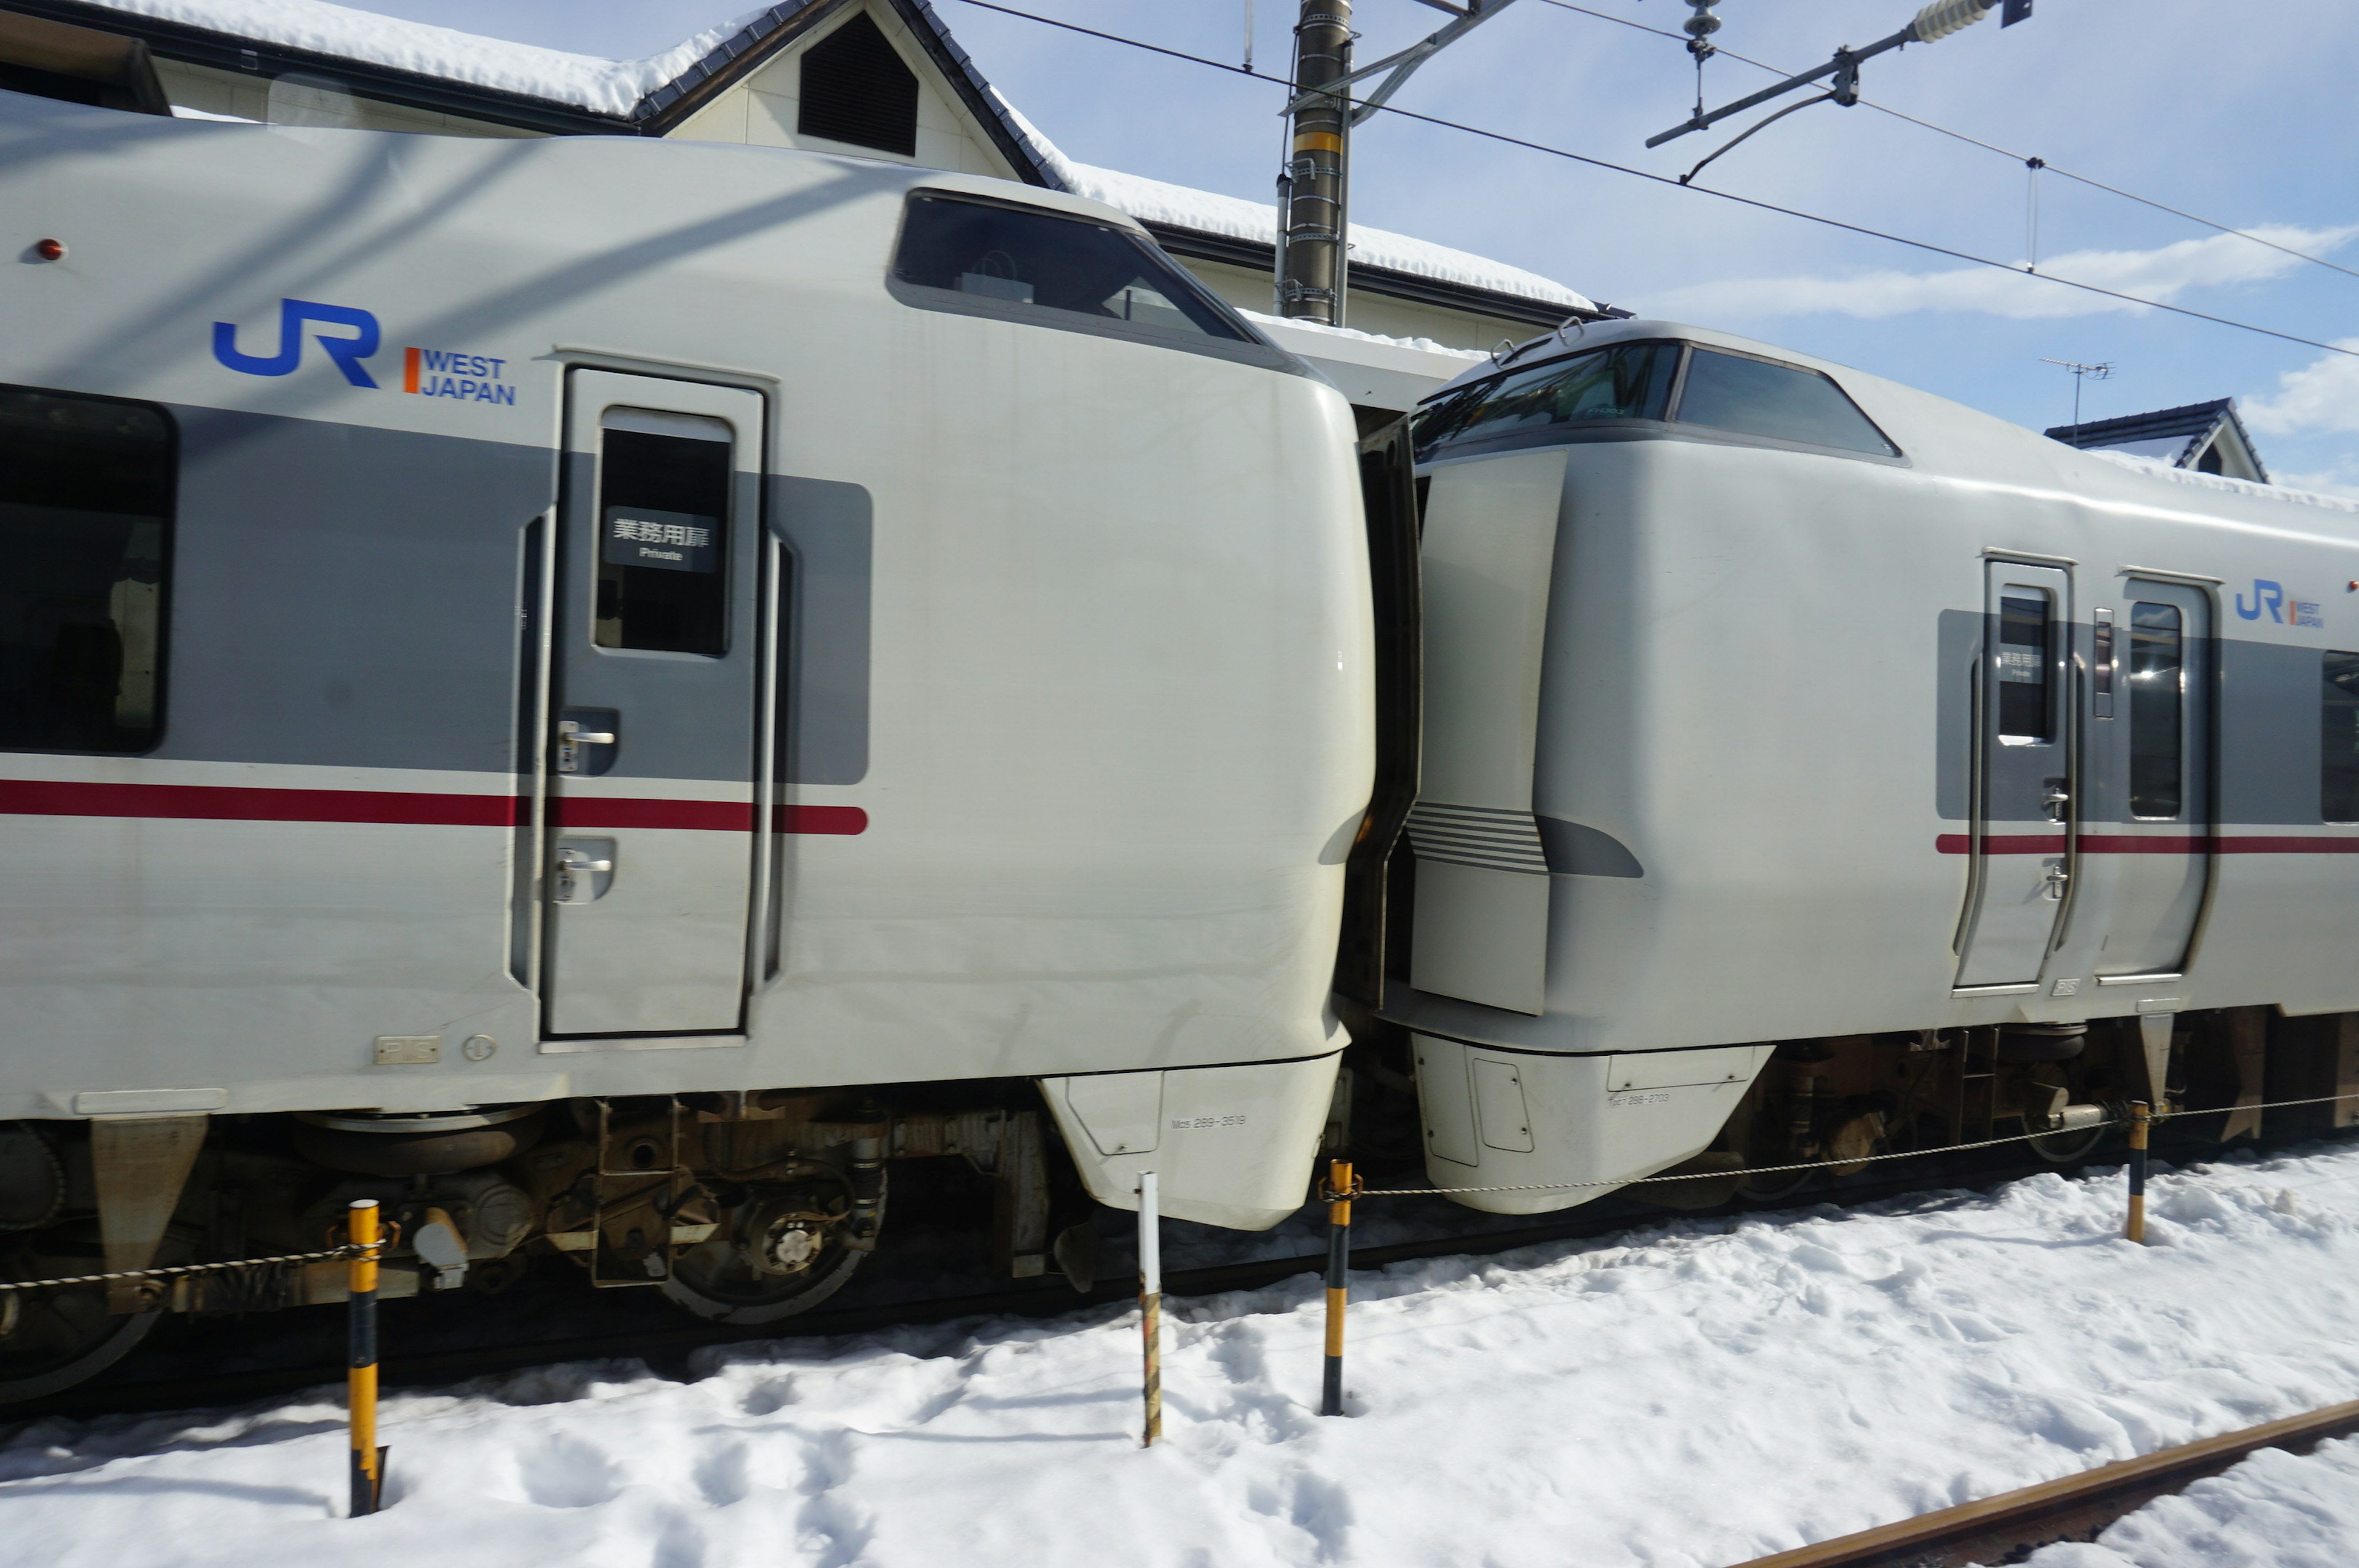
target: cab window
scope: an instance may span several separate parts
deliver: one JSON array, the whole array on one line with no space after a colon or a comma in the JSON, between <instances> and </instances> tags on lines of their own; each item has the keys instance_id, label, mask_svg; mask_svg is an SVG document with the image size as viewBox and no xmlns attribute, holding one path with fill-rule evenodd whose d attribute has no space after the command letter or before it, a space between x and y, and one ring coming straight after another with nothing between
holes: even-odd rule
<instances>
[{"instance_id":1,"label":"cab window","mask_svg":"<svg viewBox=\"0 0 2359 1568\"><path fill-rule=\"evenodd\" d=\"M1259 341L1243 322L1138 236L1124 229L1076 216L921 192L909 200L893 265L894 281L918 293L910 303L940 305L949 301L1046 325L1089 325L1125 336L1254 343Z\"/></svg>"},{"instance_id":2,"label":"cab window","mask_svg":"<svg viewBox=\"0 0 2359 1568\"><path fill-rule=\"evenodd\" d=\"M1897 457L1898 450L1831 379L1820 372L1698 347L1691 350L1675 417L1681 422L1746 435L1885 457Z\"/></svg>"}]
</instances>

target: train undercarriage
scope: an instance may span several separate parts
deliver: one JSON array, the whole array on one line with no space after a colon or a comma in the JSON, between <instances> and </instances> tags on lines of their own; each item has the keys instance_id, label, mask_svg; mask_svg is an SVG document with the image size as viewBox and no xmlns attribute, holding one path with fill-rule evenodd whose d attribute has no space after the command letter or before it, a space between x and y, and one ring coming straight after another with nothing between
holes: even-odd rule
<instances>
[{"instance_id":1,"label":"train undercarriage","mask_svg":"<svg viewBox=\"0 0 2359 1568\"><path fill-rule=\"evenodd\" d=\"M1085 1290L1093 1266L1091 1206L1031 1084L1003 1083L574 1100L418 1116L342 1113L20 1122L0 1126L0 1274L19 1281L121 1275L79 1286L0 1293L0 1402L43 1398L94 1376L129 1353L166 1314L246 1314L344 1301L346 1266L333 1255L349 1203L375 1198L393 1227L382 1293L501 1292L541 1259L593 1288L647 1288L715 1323L761 1325L810 1309L837 1292L884 1237L891 1169L911 1160L956 1166L989 1190L994 1272L1016 1280L1060 1272ZM1781 1041L1709 1148L1623 1196L1680 1210L1790 1198L1810 1182L1864 1170L1873 1156L1926 1153L2012 1137L2060 1167L2098 1154L2135 1100L2175 1119L2169 1141L2184 1146L2326 1134L2359 1122L2359 1013L2294 1018L2258 1007L2055 1025L2020 1024ZM1379 1025L1349 1052L1325 1152L1413 1169L1419 1119L1406 1034ZM176 1273L180 1266L240 1260L246 1266Z\"/></svg>"}]
</instances>

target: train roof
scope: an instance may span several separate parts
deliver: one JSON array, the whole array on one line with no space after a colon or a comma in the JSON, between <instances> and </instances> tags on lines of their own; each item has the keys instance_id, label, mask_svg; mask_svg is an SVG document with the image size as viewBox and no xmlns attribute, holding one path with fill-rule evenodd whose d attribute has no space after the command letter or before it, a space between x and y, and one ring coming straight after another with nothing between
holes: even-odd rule
<instances>
[{"instance_id":1,"label":"train roof","mask_svg":"<svg viewBox=\"0 0 2359 1568\"><path fill-rule=\"evenodd\" d=\"M1952 400L1849 366L1724 330L1669 320L1636 318L1563 327L1464 371L1429 395L1428 401L1506 372L1526 370L1621 342L1669 339L1769 359L1827 373L1899 446L1911 468L1958 478L2054 492L2180 514L2189 512L2344 540L2359 537L2359 501L2174 468L2167 463L2104 450L2085 450Z\"/></svg>"}]
</instances>

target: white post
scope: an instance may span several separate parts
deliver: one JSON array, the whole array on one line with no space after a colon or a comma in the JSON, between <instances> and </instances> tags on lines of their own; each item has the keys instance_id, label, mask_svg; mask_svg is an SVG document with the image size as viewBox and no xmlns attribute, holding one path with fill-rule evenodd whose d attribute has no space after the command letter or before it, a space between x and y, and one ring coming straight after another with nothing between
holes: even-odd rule
<instances>
[{"instance_id":1,"label":"white post","mask_svg":"<svg viewBox=\"0 0 2359 1568\"><path fill-rule=\"evenodd\" d=\"M1152 1445L1161 1435L1159 1218L1156 1172L1141 1172L1138 1184L1138 1254L1144 1353L1145 1445Z\"/></svg>"}]
</instances>

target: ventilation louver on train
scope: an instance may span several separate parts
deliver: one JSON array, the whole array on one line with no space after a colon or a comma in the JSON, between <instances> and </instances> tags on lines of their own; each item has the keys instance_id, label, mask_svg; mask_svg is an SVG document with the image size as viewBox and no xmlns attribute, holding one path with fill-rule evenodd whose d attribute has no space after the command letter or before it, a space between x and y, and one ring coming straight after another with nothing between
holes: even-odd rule
<instances>
[{"instance_id":1,"label":"ventilation louver on train","mask_svg":"<svg viewBox=\"0 0 2359 1568\"><path fill-rule=\"evenodd\" d=\"M798 134L906 156L915 156L919 81L870 16L862 13L811 47L802 57Z\"/></svg>"}]
</instances>

